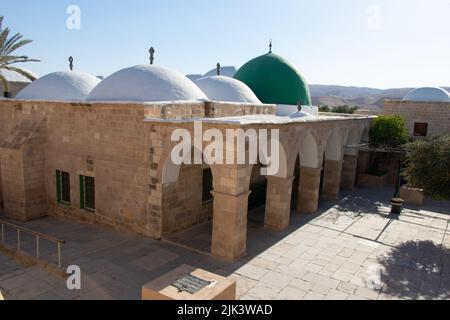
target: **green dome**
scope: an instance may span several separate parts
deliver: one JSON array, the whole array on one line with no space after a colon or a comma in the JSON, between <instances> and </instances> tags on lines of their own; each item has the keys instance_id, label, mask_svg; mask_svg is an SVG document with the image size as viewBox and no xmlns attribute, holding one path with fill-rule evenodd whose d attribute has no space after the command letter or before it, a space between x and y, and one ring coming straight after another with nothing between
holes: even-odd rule
<instances>
[{"instance_id":1,"label":"green dome","mask_svg":"<svg viewBox=\"0 0 450 320\"><path fill-rule=\"evenodd\" d=\"M311 105L311 99L309 89L304 79L293 65L281 57L273 53L269 53L258 57L248 62L238 70L234 77L248 85L263 103L277 104L297 105L300 100L303 105Z\"/></svg>"}]
</instances>

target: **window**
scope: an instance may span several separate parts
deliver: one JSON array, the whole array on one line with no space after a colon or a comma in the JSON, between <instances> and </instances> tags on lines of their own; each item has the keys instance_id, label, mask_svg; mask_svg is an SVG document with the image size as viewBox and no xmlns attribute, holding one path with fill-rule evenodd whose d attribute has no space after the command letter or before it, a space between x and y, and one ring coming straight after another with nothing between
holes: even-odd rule
<instances>
[{"instance_id":1,"label":"window","mask_svg":"<svg viewBox=\"0 0 450 320\"><path fill-rule=\"evenodd\" d=\"M213 189L213 181L212 172L210 168L203 170L203 194L202 199L204 204L211 201L213 196L212 196L211 192Z\"/></svg>"},{"instance_id":2,"label":"window","mask_svg":"<svg viewBox=\"0 0 450 320\"><path fill-rule=\"evenodd\" d=\"M92 210L90 211L95 211L95 179L92 177L80 175L80 207L83 209Z\"/></svg>"},{"instance_id":3,"label":"window","mask_svg":"<svg viewBox=\"0 0 450 320\"><path fill-rule=\"evenodd\" d=\"M428 127L428 123L415 123L414 126L414 136L419 137L426 137L427 135Z\"/></svg>"},{"instance_id":4,"label":"window","mask_svg":"<svg viewBox=\"0 0 450 320\"><path fill-rule=\"evenodd\" d=\"M70 204L71 199L70 198L70 174L66 172L57 170L56 173L56 183L57 201L58 203L69 204Z\"/></svg>"}]
</instances>

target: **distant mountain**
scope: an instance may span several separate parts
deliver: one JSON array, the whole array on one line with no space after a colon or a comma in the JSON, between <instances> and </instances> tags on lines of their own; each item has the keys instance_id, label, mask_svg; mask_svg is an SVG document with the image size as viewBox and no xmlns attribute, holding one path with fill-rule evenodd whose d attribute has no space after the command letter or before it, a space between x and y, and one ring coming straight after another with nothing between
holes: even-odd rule
<instances>
[{"instance_id":1,"label":"distant mountain","mask_svg":"<svg viewBox=\"0 0 450 320\"><path fill-rule=\"evenodd\" d=\"M383 108L383 103L384 99L402 99L412 88L407 88L381 89L362 87L354 87L331 85L309 85L312 99L314 105L326 105L333 107L342 105L357 106L366 109L378 109ZM445 89L450 92L450 87L442 87Z\"/></svg>"}]
</instances>

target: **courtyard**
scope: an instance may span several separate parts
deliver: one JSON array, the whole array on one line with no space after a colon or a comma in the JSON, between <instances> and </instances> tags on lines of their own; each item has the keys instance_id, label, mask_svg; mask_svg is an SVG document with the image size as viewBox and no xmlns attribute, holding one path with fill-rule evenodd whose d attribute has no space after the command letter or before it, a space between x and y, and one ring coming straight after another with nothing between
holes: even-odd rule
<instances>
[{"instance_id":1,"label":"courtyard","mask_svg":"<svg viewBox=\"0 0 450 320\"><path fill-rule=\"evenodd\" d=\"M82 290L68 290L65 281L36 266L26 268L0 252L0 289L6 299L140 299L141 286L183 264L189 264L237 280L237 293L240 300L270 299L319 300L325 299L342 300L368 299L373 300L396 299L450 299L450 203L428 200L423 207L407 207L400 216L390 215L389 203L393 190L387 189L357 189L349 193L342 192L339 202L321 201L317 214L292 214L289 228L281 232L274 232L263 229L264 208L249 211L247 253L245 257L234 263L222 262L210 256L211 222L202 224L159 241L98 226L45 218L19 225L62 239L67 242L62 247L62 266L78 265L82 272ZM55 264L56 252L53 244L42 242L41 258ZM34 251L33 238L23 238L22 250L32 255ZM6 230L5 243L15 246L16 236L14 230Z\"/></svg>"}]
</instances>

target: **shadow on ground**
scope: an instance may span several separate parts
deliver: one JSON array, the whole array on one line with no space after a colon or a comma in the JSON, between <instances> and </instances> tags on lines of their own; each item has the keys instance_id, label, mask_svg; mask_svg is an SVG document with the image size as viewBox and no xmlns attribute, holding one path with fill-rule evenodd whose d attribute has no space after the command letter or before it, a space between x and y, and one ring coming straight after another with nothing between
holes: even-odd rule
<instances>
[{"instance_id":1,"label":"shadow on ground","mask_svg":"<svg viewBox=\"0 0 450 320\"><path fill-rule=\"evenodd\" d=\"M392 249L386 256L379 258L379 262L382 267L381 280L385 285L383 290L385 294L401 298L424 299L450 299L450 282L448 277L439 277L443 274L449 274L450 258L450 249L446 248L431 241L407 241Z\"/></svg>"}]
</instances>

